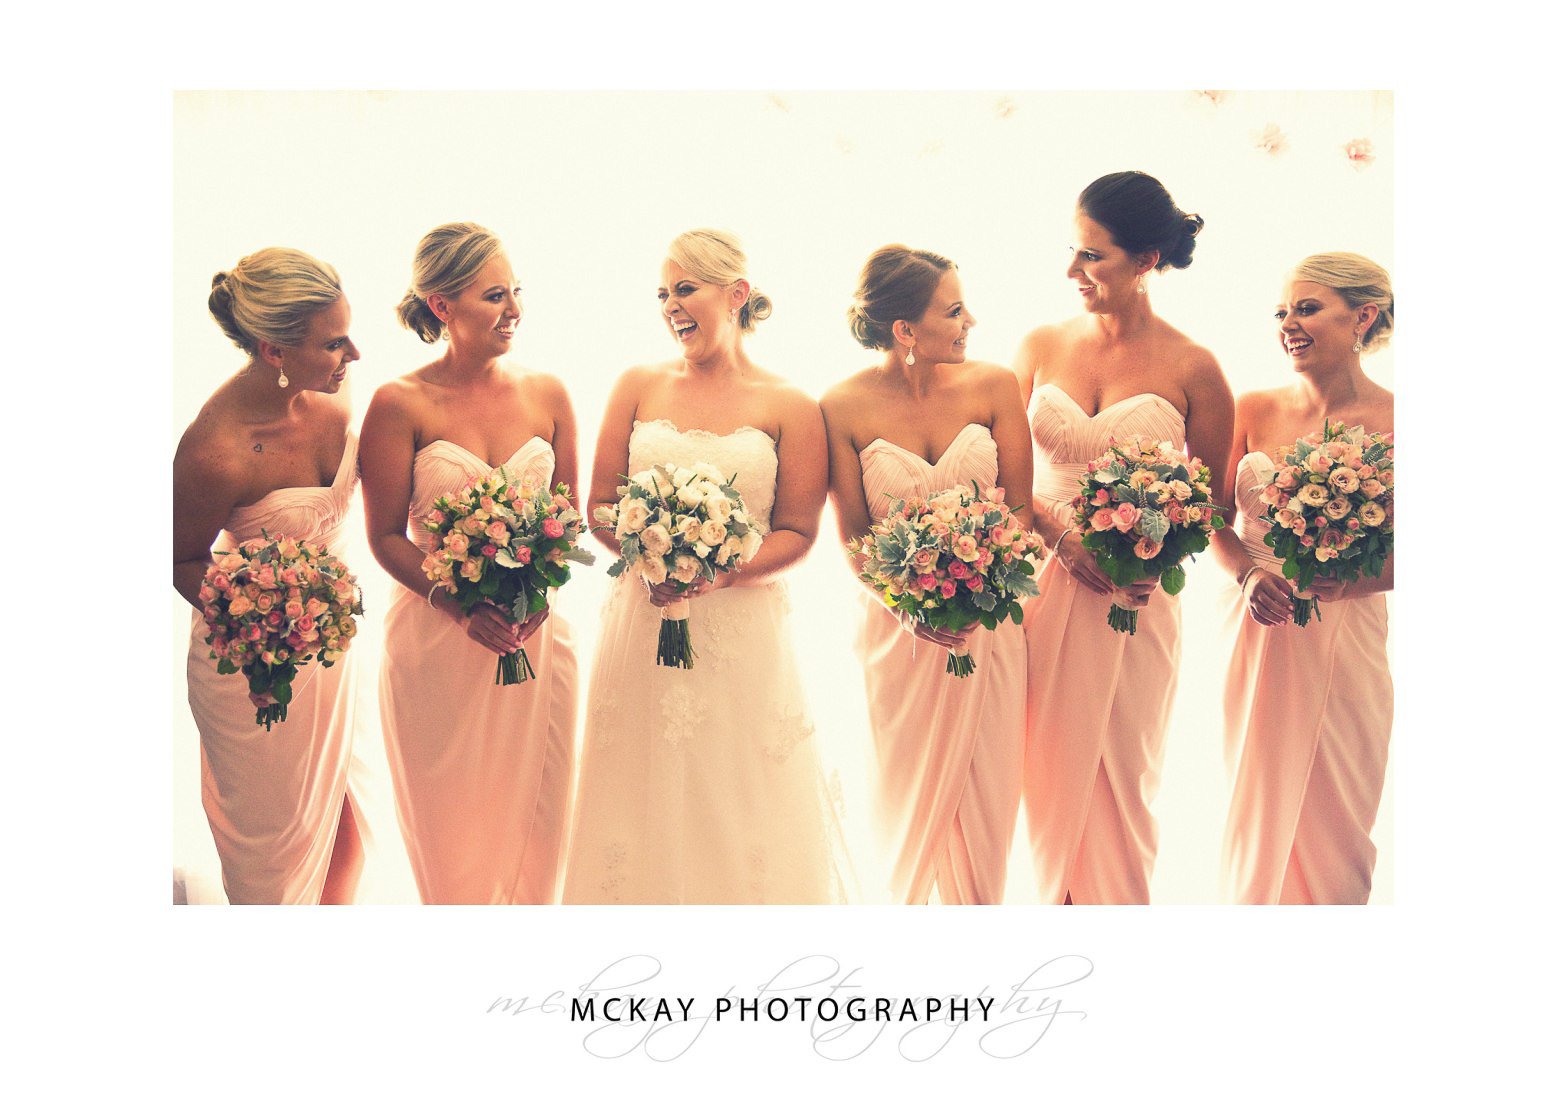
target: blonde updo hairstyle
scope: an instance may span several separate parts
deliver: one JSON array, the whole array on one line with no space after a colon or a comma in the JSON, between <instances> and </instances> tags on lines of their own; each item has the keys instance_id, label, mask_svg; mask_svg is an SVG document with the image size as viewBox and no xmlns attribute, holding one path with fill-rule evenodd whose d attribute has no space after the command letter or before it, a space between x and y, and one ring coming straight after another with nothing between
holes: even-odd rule
<instances>
[{"instance_id":1,"label":"blonde updo hairstyle","mask_svg":"<svg viewBox=\"0 0 1567 1118\"><path fill-rule=\"evenodd\" d=\"M500 240L488 229L470 221L442 224L428 232L420 241L414 258L412 283L397 308L398 320L425 342L433 344L443 336L444 324L428 305L428 297L438 294L448 298L454 297L473 283L478 273L502 248Z\"/></svg>"},{"instance_id":2,"label":"blonde updo hairstyle","mask_svg":"<svg viewBox=\"0 0 1567 1118\"><path fill-rule=\"evenodd\" d=\"M252 357L258 356L258 345L262 340L278 346L297 346L308 338L310 318L342 298L341 280L333 267L300 250L272 246L242 257L229 272L218 271L213 277L208 301L209 311L229 340Z\"/></svg>"},{"instance_id":3,"label":"blonde updo hairstyle","mask_svg":"<svg viewBox=\"0 0 1567 1118\"><path fill-rule=\"evenodd\" d=\"M672 241L667 256L681 269L702 282L726 286L747 278L747 259L735 235L717 229L701 228L683 233ZM756 324L770 316L773 309L772 301L753 286L746 302L739 310L739 327L746 333L754 331Z\"/></svg>"},{"instance_id":4,"label":"blonde updo hairstyle","mask_svg":"<svg viewBox=\"0 0 1567 1118\"><path fill-rule=\"evenodd\" d=\"M1361 339L1362 350L1369 353L1389 343L1394 327L1394 300L1390 277L1386 270L1365 256L1349 252L1332 252L1309 256L1296 265L1290 275L1291 279L1314 283L1331 288L1354 310L1371 303L1380 311Z\"/></svg>"},{"instance_id":5,"label":"blonde updo hairstyle","mask_svg":"<svg viewBox=\"0 0 1567 1118\"><path fill-rule=\"evenodd\" d=\"M925 314L943 275L954 266L950 260L936 253L892 243L876 250L862 268L853 303L847 312L851 333L863 348L887 351L894 348L893 325L898 320L916 322Z\"/></svg>"}]
</instances>

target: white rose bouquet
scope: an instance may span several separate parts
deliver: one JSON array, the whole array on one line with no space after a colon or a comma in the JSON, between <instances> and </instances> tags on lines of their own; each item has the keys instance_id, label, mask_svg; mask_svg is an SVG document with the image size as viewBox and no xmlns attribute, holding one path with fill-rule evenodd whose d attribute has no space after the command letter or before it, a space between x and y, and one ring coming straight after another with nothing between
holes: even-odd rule
<instances>
[{"instance_id":1,"label":"white rose bouquet","mask_svg":"<svg viewBox=\"0 0 1567 1118\"><path fill-rule=\"evenodd\" d=\"M607 570L611 577L633 572L654 586L668 582L687 586L700 580L713 580L719 572L737 569L753 557L763 541L733 483L708 463L697 463L691 466L657 465L630 477L616 490L621 498L616 506L600 506L593 511L597 524L613 528L622 556ZM689 602L679 601L662 608L657 664L691 669L695 658L689 635Z\"/></svg>"}]
</instances>

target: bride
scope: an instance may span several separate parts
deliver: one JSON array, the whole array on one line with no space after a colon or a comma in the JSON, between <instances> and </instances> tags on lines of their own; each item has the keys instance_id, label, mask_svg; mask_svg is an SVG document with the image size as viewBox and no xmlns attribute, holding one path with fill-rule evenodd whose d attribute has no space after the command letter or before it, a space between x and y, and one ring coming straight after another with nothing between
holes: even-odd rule
<instances>
[{"instance_id":1,"label":"bride","mask_svg":"<svg viewBox=\"0 0 1567 1118\"><path fill-rule=\"evenodd\" d=\"M732 234L699 228L672 242L657 294L668 329L682 350L679 359L629 369L613 388L597 442L589 507L614 506L622 476L660 464L709 463L731 476L766 540L749 565L684 589L623 576L609 597L589 685L579 787L564 889L565 903L689 904L826 903L844 899L835 859L836 823L824 789L813 730L788 633L788 605L780 574L803 558L814 540L826 494L826 441L820 409L806 394L746 358L741 339L772 311L770 302L745 279L746 259ZM690 599L690 636L697 660L690 671L655 665L660 607ZM618 556L612 531L595 533Z\"/></svg>"}]
</instances>

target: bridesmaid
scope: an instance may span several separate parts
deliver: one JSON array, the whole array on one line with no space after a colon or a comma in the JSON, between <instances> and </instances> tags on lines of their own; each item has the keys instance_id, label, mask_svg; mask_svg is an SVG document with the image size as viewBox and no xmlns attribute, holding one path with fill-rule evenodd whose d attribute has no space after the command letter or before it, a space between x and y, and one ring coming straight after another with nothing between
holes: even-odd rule
<instances>
[{"instance_id":1,"label":"bridesmaid","mask_svg":"<svg viewBox=\"0 0 1567 1118\"><path fill-rule=\"evenodd\" d=\"M879 824L892 857L891 894L900 903L926 903L935 888L944 903L989 904L1001 902L1022 784L1026 649L1021 627L1005 623L992 632L972 625L958 633L933 629L888 610L867 587L859 638L879 770ZM1027 420L1008 369L966 360L966 337L975 320L963 300L957 272L949 259L893 244L879 250L865 263L849 318L851 332L863 347L883 351L883 360L834 386L822 399L829 441L831 492L843 541L848 544L889 513L894 498L917 499L960 485L1000 486L1017 498L1029 493L1033 477ZM946 674L947 651L966 640L976 661L975 674L961 681ZM1026 502L1018 514L1028 524L1032 514Z\"/></svg>"},{"instance_id":2,"label":"bridesmaid","mask_svg":"<svg viewBox=\"0 0 1567 1118\"><path fill-rule=\"evenodd\" d=\"M308 540L335 552L356 480L354 434L348 429L347 370L361 356L348 335L351 311L334 268L296 249L267 248L243 257L232 270L214 275L208 302L211 315L249 360L209 398L180 441L173 465L173 584L195 608L187 666L189 701L202 743L202 798L220 859L225 891L232 904L351 903L363 864L362 844L347 787L355 688L353 651L329 668L310 663L295 679L288 719L266 731L255 724L255 708L243 675L219 676L208 651L198 592L213 553L268 533Z\"/></svg>"},{"instance_id":3,"label":"bridesmaid","mask_svg":"<svg viewBox=\"0 0 1567 1118\"><path fill-rule=\"evenodd\" d=\"M1041 595L1025 604L1029 684L1024 800L1042 898L1047 903L1146 904L1158 836L1149 805L1157 789L1180 649L1179 603L1149 580L1118 591L1115 599L1142 612L1135 637L1116 632L1105 622L1114 589L1071 526L1070 504L1088 462L1116 442L1140 435L1166 439L1212 467L1220 504L1234 415L1231 392L1213 356L1153 313L1147 289L1151 273L1190 265L1202 218L1180 211L1157 179L1140 172L1119 172L1096 179L1079 195L1069 278L1076 282L1086 313L1061 324L1039 327L1024 339L1015 365L1036 445L1035 524L1054 552L1040 580Z\"/></svg>"},{"instance_id":4,"label":"bridesmaid","mask_svg":"<svg viewBox=\"0 0 1567 1118\"><path fill-rule=\"evenodd\" d=\"M451 223L426 233L415 254L413 284L397 309L402 323L427 343L448 340L439 358L376 391L365 419L360 453L371 549L397 583L385 621L386 645L380 680L381 713L400 821L421 899L432 904L550 903L555 900L571 779L576 695L576 657L564 622L544 611L518 625L500 608L483 605L466 617L450 593L428 581L420 565L435 542L421 525L435 499L500 466L542 482L576 484L576 434L571 404L559 379L517 367L507 360L522 310L512 265L495 234L473 223ZM496 657L525 646L538 678L520 685L495 685Z\"/></svg>"},{"instance_id":5,"label":"bridesmaid","mask_svg":"<svg viewBox=\"0 0 1567 1118\"><path fill-rule=\"evenodd\" d=\"M1322 618L1301 628L1292 624L1292 588L1263 538L1261 489L1272 479L1271 453L1333 420L1387 434L1393 432L1394 395L1371 380L1361 368L1361 355L1387 343L1393 330L1393 297L1389 275L1373 261L1351 252L1309 256L1293 269L1277 311L1281 347L1299 377L1292 386L1244 395L1238 403L1232 453L1239 462L1235 485L1238 527L1221 531L1216 540L1217 559L1235 581L1225 598L1235 645L1225 685L1226 756L1235 784L1222 847L1226 886L1232 902L1259 904L1366 904L1377 852L1370 838L1383 787L1393 710L1392 682L1387 657L1387 592L1394 588L1391 557L1379 578L1364 577L1352 583L1313 580Z\"/></svg>"}]
</instances>

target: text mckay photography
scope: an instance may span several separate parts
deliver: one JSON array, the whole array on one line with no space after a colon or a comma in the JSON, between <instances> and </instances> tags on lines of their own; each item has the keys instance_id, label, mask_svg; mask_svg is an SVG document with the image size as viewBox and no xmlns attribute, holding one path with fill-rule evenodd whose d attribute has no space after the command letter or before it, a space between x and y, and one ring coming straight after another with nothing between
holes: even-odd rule
<instances>
[{"instance_id":1,"label":"text mckay photography","mask_svg":"<svg viewBox=\"0 0 1567 1118\"><path fill-rule=\"evenodd\" d=\"M611 1059L638 1054L662 1063L691 1053L708 1029L751 1028L769 1044L803 1045L827 1061L852 1060L880 1047L907 1061L924 1062L960 1046L996 1059L1014 1059L1038 1050L1054 1029L1081 1027L1088 1017L1087 999L1094 963L1083 955L1061 955L1045 960L1017 978L990 982L971 990L889 990L878 986L874 968L819 954L796 958L758 982L736 982L721 990L684 990L657 957L634 953L610 962L585 982L538 993L498 994L483 1011L494 1018L540 1022L580 1030L582 1048L589 1056Z\"/></svg>"}]
</instances>

